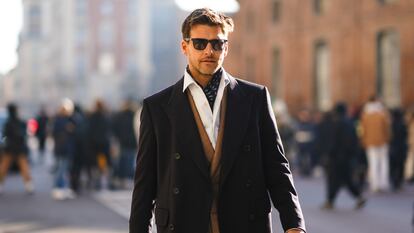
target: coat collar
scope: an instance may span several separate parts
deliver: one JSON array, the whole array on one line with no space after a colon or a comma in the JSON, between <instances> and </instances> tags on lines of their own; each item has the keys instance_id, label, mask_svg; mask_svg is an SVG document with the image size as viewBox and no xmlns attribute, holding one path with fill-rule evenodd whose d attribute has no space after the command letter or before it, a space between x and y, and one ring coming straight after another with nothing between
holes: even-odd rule
<instances>
[{"instance_id":1,"label":"coat collar","mask_svg":"<svg viewBox=\"0 0 414 233\"><path fill-rule=\"evenodd\" d=\"M173 137L178 147L177 151L191 157L195 164L206 178L211 181L209 170L209 165L203 150L202 144L195 121L186 93L183 93L184 77L173 86L171 96L168 102L164 107L171 122L172 131L177 133ZM235 78L227 74L230 81L229 88L227 92L227 106L222 150L221 165L221 171L220 184L223 184L231 169L233 164L239 153L238 149L240 148L244 136L247 128L251 110L251 96L244 92Z\"/></svg>"}]
</instances>

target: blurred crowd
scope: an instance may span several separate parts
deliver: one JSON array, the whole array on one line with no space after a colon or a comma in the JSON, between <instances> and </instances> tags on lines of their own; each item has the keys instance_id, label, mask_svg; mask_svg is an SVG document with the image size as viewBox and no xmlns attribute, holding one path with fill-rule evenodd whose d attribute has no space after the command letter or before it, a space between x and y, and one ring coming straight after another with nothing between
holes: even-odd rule
<instances>
[{"instance_id":1,"label":"blurred crowd","mask_svg":"<svg viewBox=\"0 0 414 233\"><path fill-rule=\"evenodd\" d=\"M26 122L19 117L17 105L10 103L7 107L7 117L0 126L1 132L0 179L0 194L3 190L5 179L9 170L19 169L24 182L24 186L27 193L34 193L34 187L29 166L32 164L28 142L28 137L35 138L37 142L38 160L41 164L47 153L47 145L51 143L53 163L50 169L53 177L53 189L51 195L55 200L73 199L83 191L130 188L134 173L135 159L137 148L137 132L139 121L139 105L131 100L126 100L118 111L110 111L102 100L96 100L92 109L86 110L75 104L69 99L63 99L59 107L54 114L49 114L42 108L36 116Z\"/></svg>"},{"instance_id":2,"label":"blurred crowd","mask_svg":"<svg viewBox=\"0 0 414 233\"><path fill-rule=\"evenodd\" d=\"M372 96L362 108L349 108L345 103L338 103L329 111L325 112L302 109L295 116L291 116L283 102L274 101L274 109L277 117L279 130L285 149L285 153L290 161L293 171L304 178L326 176L326 201L322 207L326 209L334 208L335 198L342 187L347 188L356 199L355 208L362 208L366 201L364 191L377 193L401 190L406 185L414 183L414 109L387 109L378 98ZM120 189L131 188L135 165L135 158L138 147L137 142L139 123L139 104L127 99L118 111L110 111L102 100L96 100L92 109L85 110L68 99L64 99L54 114L47 113L44 109L40 109L37 115L28 121L22 120L18 114L18 106L12 103L7 106L7 117L0 119L1 154L0 159L0 194L3 190L5 180L9 170L18 168L23 179L26 192L33 193L34 189L30 169L32 164L28 142L28 137L36 138L38 159L41 163L47 152L47 145L51 145L53 164L51 170L54 187L51 194L54 199L61 200L75 197L84 191L93 190Z\"/></svg>"},{"instance_id":3,"label":"blurred crowd","mask_svg":"<svg viewBox=\"0 0 414 233\"><path fill-rule=\"evenodd\" d=\"M276 101L274 107L278 122L279 130L286 149L286 154L290 161L294 171L302 177L326 176L326 201L321 208L333 209L335 198L341 187L346 187L356 200L355 208L362 208L366 201L363 193L381 193L402 190L405 185L414 184L414 109L387 109L380 99L373 95L363 107L350 109L345 103L337 103L330 111L324 112L301 109L295 117L290 116L284 104Z\"/></svg>"}]
</instances>

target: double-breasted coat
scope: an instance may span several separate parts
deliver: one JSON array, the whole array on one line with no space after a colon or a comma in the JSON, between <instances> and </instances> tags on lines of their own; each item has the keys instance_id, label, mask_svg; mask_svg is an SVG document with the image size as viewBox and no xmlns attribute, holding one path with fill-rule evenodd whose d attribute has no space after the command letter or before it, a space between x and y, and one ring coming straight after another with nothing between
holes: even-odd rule
<instances>
[{"instance_id":1,"label":"double-breasted coat","mask_svg":"<svg viewBox=\"0 0 414 233\"><path fill-rule=\"evenodd\" d=\"M130 233L148 233L153 209L158 233L174 232L183 233L208 233L211 209L213 200L213 190L208 161L204 153L201 140L187 96L183 89L183 78L174 85L144 100L141 116L140 136L130 221ZM270 104L269 94L265 87L234 78L229 75L230 81L227 93L227 107L220 165L220 177L217 209L220 233L271 233L269 214L272 202L279 212L282 225L285 230L292 228L306 228L287 159L284 155L284 151Z\"/></svg>"}]
</instances>

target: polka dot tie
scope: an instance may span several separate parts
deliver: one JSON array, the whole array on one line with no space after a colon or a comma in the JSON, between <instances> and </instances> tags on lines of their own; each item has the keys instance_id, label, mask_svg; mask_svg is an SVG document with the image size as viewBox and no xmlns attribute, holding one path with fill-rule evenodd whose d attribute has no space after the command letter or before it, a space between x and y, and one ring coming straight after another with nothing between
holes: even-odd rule
<instances>
[{"instance_id":1,"label":"polka dot tie","mask_svg":"<svg viewBox=\"0 0 414 233\"><path fill-rule=\"evenodd\" d=\"M222 74L222 69L219 69L213 76L209 83L203 89L203 91L206 96L210 106L211 110L213 110L214 103L216 98L220 82Z\"/></svg>"}]
</instances>

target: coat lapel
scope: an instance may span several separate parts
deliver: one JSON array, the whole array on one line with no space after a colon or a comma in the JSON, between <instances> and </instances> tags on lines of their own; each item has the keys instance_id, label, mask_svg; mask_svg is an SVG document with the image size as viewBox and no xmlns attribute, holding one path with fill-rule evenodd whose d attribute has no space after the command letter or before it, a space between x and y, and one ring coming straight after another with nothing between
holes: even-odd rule
<instances>
[{"instance_id":1,"label":"coat lapel","mask_svg":"<svg viewBox=\"0 0 414 233\"><path fill-rule=\"evenodd\" d=\"M165 107L168 116L171 122L172 131L177 133L173 136L176 141L177 146L176 151L191 158L195 163L205 177L210 180L209 167L208 162L203 150L200 137L193 114L188 101L187 94L183 92L183 78L174 85L171 97L168 103Z\"/></svg>"},{"instance_id":2,"label":"coat lapel","mask_svg":"<svg viewBox=\"0 0 414 233\"><path fill-rule=\"evenodd\" d=\"M238 84L234 78L231 78L230 88L228 89L227 104L225 127L223 139L222 150L221 163L220 188L224 183L228 175L230 172L234 162L240 152L239 149L241 146L242 141L247 129L251 110L251 104L252 100L251 96L244 92Z\"/></svg>"}]
</instances>

